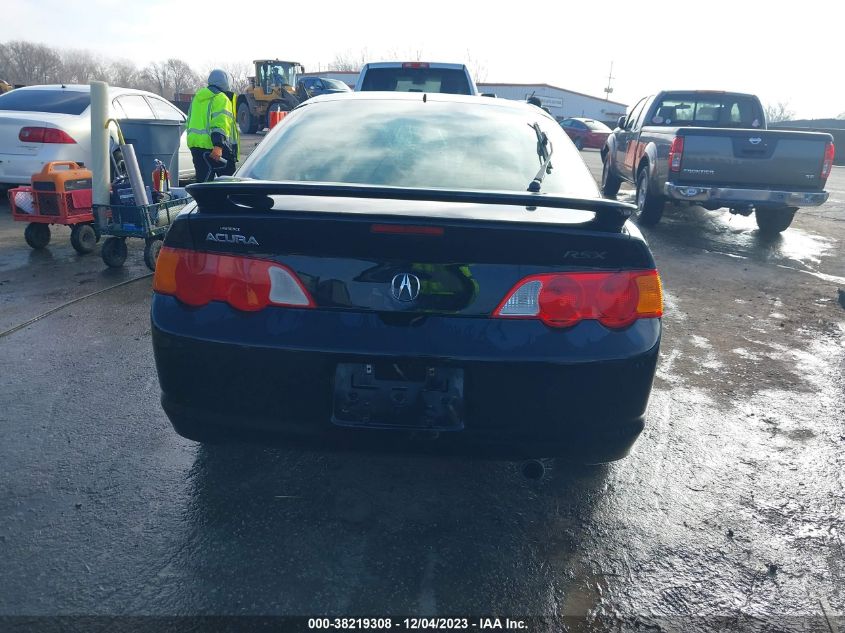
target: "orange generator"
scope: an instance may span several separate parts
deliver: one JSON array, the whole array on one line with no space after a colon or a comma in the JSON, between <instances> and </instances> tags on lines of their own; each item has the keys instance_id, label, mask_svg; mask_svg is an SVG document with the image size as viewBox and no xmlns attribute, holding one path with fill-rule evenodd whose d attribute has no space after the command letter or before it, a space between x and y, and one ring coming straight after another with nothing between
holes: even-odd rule
<instances>
[{"instance_id":1,"label":"orange generator","mask_svg":"<svg viewBox=\"0 0 845 633\"><path fill-rule=\"evenodd\" d=\"M92 252L99 238L93 226L92 189L92 172L72 161L56 161L45 164L42 171L31 177L32 186L12 189L9 193L13 219L29 223L24 233L27 244L36 249L44 248L50 241L50 223L71 226L71 243L80 254Z\"/></svg>"},{"instance_id":2,"label":"orange generator","mask_svg":"<svg viewBox=\"0 0 845 633\"><path fill-rule=\"evenodd\" d=\"M34 201L39 215L63 218L56 223L65 224L74 224L73 216L92 214L92 172L72 161L47 162L40 173L34 174L31 178Z\"/></svg>"}]
</instances>

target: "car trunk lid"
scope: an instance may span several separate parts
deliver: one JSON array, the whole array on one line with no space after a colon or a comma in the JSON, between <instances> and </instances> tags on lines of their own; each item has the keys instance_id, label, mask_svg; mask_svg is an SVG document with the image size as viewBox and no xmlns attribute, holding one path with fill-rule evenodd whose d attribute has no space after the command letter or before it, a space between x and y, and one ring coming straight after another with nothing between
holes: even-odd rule
<instances>
[{"instance_id":1,"label":"car trunk lid","mask_svg":"<svg viewBox=\"0 0 845 633\"><path fill-rule=\"evenodd\" d=\"M679 172L670 172L670 178L678 184L711 184L715 185L815 191L824 188L821 174L826 146L832 139L831 135L821 133L765 130L736 130L717 128L681 128L677 135L683 138L683 157Z\"/></svg>"},{"instance_id":2,"label":"car trunk lid","mask_svg":"<svg viewBox=\"0 0 845 633\"><path fill-rule=\"evenodd\" d=\"M27 127L36 127L60 129L66 132L78 142L74 134L79 126L78 121L79 117L74 115L34 112L0 111L0 154L5 154L17 156L37 156L46 144L38 142L25 142L20 140L19 135L22 128Z\"/></svg>"},{"instance_id":3,"label":"car trunk lid","mask_svg":"<svg viewBox=\"0 0 845 633\"><path fill-rule=\"evenodd\" d=\"M628 212L628 205L600 200L571 202L575 206L600 208L598 214L587 210L439 200L378 199L346 196L272 195L260 210L259 195L247 206L248 197L232 195L228 204L218 195L225 183L190 187L200 206L188 221L191 246L197 250L276 260L293 271L319 307L355 311L374 311L405 324L418 315L433 314L469 316L492 313L515 283L527 275L556 271L640 269L653 268L653 261L644 244L620 230L624 217L612 229L608 215ZM301 193L310 186L300 183L292 188ZM400 196L409 190L383 193ZM368 193L355 186L350 191ZM229 186L234 193L245 189ZM233 197L241 206L230 204Z\"/></svg>"}]
</instances>

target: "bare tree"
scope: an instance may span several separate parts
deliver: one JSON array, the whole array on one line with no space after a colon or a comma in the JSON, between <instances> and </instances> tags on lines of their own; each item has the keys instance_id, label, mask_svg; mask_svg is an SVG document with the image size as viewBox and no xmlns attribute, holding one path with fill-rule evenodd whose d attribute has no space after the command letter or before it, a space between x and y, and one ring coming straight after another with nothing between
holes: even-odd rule
<instances>
[{"instance_id":1,"label":"bare tree","mask_svg":"<svg viewBox=\"0 0 845 633\"><path fill-rule=\"evenodd\" d=\"M366 48L365 48L357 55L348 50L342 53L336 53L333 61L328 64L328 71L349 72L359 72L363 66L367 61L369 56Z\"/></svg>"},{"instance_id":2,"label":"bare tree","mask_svg":"<svg viewBox=\"0 0 845 633\"><path fill-rule=\"evenodd\" d=\"M69 50L61 52L62 65L61 74L61 79L63 83L87 84L91 81L105 79L107 75L101 60L89 51L83 50Z\"/></svg>"},{"instance_id":3,"label":"bare tree","mask_svg":"<svg viewBox=\"0 0 845 633\"><path fill-rule=\"evenodd\" d=\"M169 80L169 86L172 94L162 95L168 98L175 98L178 94L194 92L199 86L200 80L196 73L185 61L175 58L170 58L165 63L167 70L167 76Z\"/></svg>"},{"instance_id":4,"label":"bare tree","mask_svg":"<svg viewBox=\"0 0 845 633\"><path fill-rule=\"evenodd\" d=\"M60 77L62 65L61 59L55 50L47 46L22 40L16 40L0 45L0 65L4 74L9 75L4 79L15 84L36 84L55 83L61 81Z\"/></svg>"},{"instance_id":5,"label":"bare tree","mask_svg":"<svg viewBox=\"0 0 845 633\"><path fill-rule=\"evenodd\" d=\"M123 59L107 60L87 50L71 49L54 49L45 45L22 40L15 40L0 44L0 78L13 84L29 85L51 83L73 83L86 84L93 80L104 80L114 86L149 90L170 99L177 93L193 92L202 84L202 80L185 61L175 58L151 63L140 71L133 62ZM247 65L238 65L239 71L231 73L246 82Z\"/></svg>"},{"instance_id":6,"label":"bare tree","mask_svg":"<svg viewBox=\"0 0 845 633\"><path fill-rule=\"evenodd\" d=\"M473 57L467 48L466 65L473 79L476 84L485 82L487 79L488 71L487 64L478 59Z\"/></svg>"},{"instance_id":7,"label":"bare tree","mask_svg":"<svg viewBox=\"0 0 845 633\"><path fill-rule=\"evenodd\" d=\"M141 74L135 64L127 60L115 60L108 65L105 71L105 77L109 84L114 86L128 88L137 88L141 86Z\"/></svg>"},{"instance_id":8,"label":"bare tree","mask_svg":"<svg viewBox=\"0 0 845 633\"><path fill-rule=\"evenodd\" d=\"M148 84L150 91L155 92L161 96L165 96L170 86L169 68L166 62L152 62L142 71L141 76L142 81Z\"/></svg>"},{"instance_id":9,"label":"bare tree","mask_svg":"<svg viewBox=\"0 0 845 633\"><path fill-rule=\"evenodd\" d=\"M386 51L381 55L381 59L393 61L399 60L406 61L422 61L425 55L424 49L421 47L416 48L407 48L401 51L399 49L393 48ZM368 60L371 61L375 61L375 58Z\"/></svg>"},{"instance_id":10,"label":"bare tree","mask_svg":"<svg viewBox=\"0 0 845 633\"><path fill-rule=\"evenodd\" d=\"M794 111L788 108L788 102L779 102L774 105L767 105L765 108L765 115L768 123L776 123L790 120L794 117L795 113Z\"/></svg>"}]
</instances>

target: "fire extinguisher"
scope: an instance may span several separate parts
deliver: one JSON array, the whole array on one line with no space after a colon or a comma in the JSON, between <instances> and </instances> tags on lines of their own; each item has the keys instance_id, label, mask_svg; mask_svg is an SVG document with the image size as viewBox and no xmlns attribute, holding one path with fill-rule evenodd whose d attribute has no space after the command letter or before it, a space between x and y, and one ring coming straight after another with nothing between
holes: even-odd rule
<instances>
[{"instance_id":1,"label":"fire extinguisher","mask_svg":"<svg viewBox=\"0 0 845 633\"><path fill-rule=\"evenodd\" d=\"M170 191L170 174L163 162L158 159L155 159L155 167L152 173L153 190L162 193Z\"/></svg>"}]
</instances>

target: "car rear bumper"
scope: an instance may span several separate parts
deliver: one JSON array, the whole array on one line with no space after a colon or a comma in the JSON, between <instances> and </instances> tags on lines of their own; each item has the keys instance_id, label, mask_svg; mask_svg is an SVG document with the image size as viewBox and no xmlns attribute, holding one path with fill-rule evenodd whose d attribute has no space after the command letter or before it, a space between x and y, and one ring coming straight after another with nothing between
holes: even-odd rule
<instances>
[{"instance_id":1,"label":"car rear bumper","mask_svg":"<svg viewBox=\"0 0 845 633\"><path fill-rule=\"evenodd\" d=\"M672 199L693 202L714 202L726 207L736 206L803 207L819 206L826 202L829 196L828 192L777 191L773 190L736 188L731 187L685 185L666 183L664 190L665 195Z\"/></svg>"},{"instance_id":2,"label":"car rear bumper","mask_svg":"<svg viewBox=\"0 0 845 633\"><path fill-rule=\"evenodd\" d=\"M429 319L423 327L378 326L378 316L356 315L356 319L330 312L281 310L278 319L260 324L262 315L251 315L254 328L267 334L264 344L246 340L236 343L204 336L200 326L191 336L173 331L179 308L173 298L154 296L152 337L164 408L177 432L190 438L231 437L266 440L274 437L282 442L321 448L466 453L516 458L564 455L587 461L608 461L624 457L642 430L659 348L660 324L657 319L641 320L620 335L617 358L602 358L564 351L531 358L531 343L509 349L476 343L504 328L512 328L510 341L531 338L526 334L541 323L479 319ZM423 363L428 367L461 369L463 377L463 429L436 433L414 429L372 429L340 427L332 422L336 370L339 363ZM446 355L433 344L414 355L397 340L444 338L455 320L476 332L469 340L464 333L451 339L453 353ZM599 324L586 323L580 339L587 350ZM297 328L298 313L307 312L312 327ZM230 310L224 306L215 306L213 310ZM264 329L272 321L273 332Z\"/></svg>"},{"instance_id":3,"label":"car rear bumper","mask_svg":"<svg viewBox=\"0 0 845 633\"><path fill-rule=\"evenodd\" d=\"M77 162L84 162L79 151L67 148L75 148L75 145L68 146L56 144L47 144L47 147L39 148L38 152L33 154L18 154L0 153L0 184L7 185L30 185L32 175L40 173L46 163L53 161L71 160Z\"/></svg>"}]
</instances>

